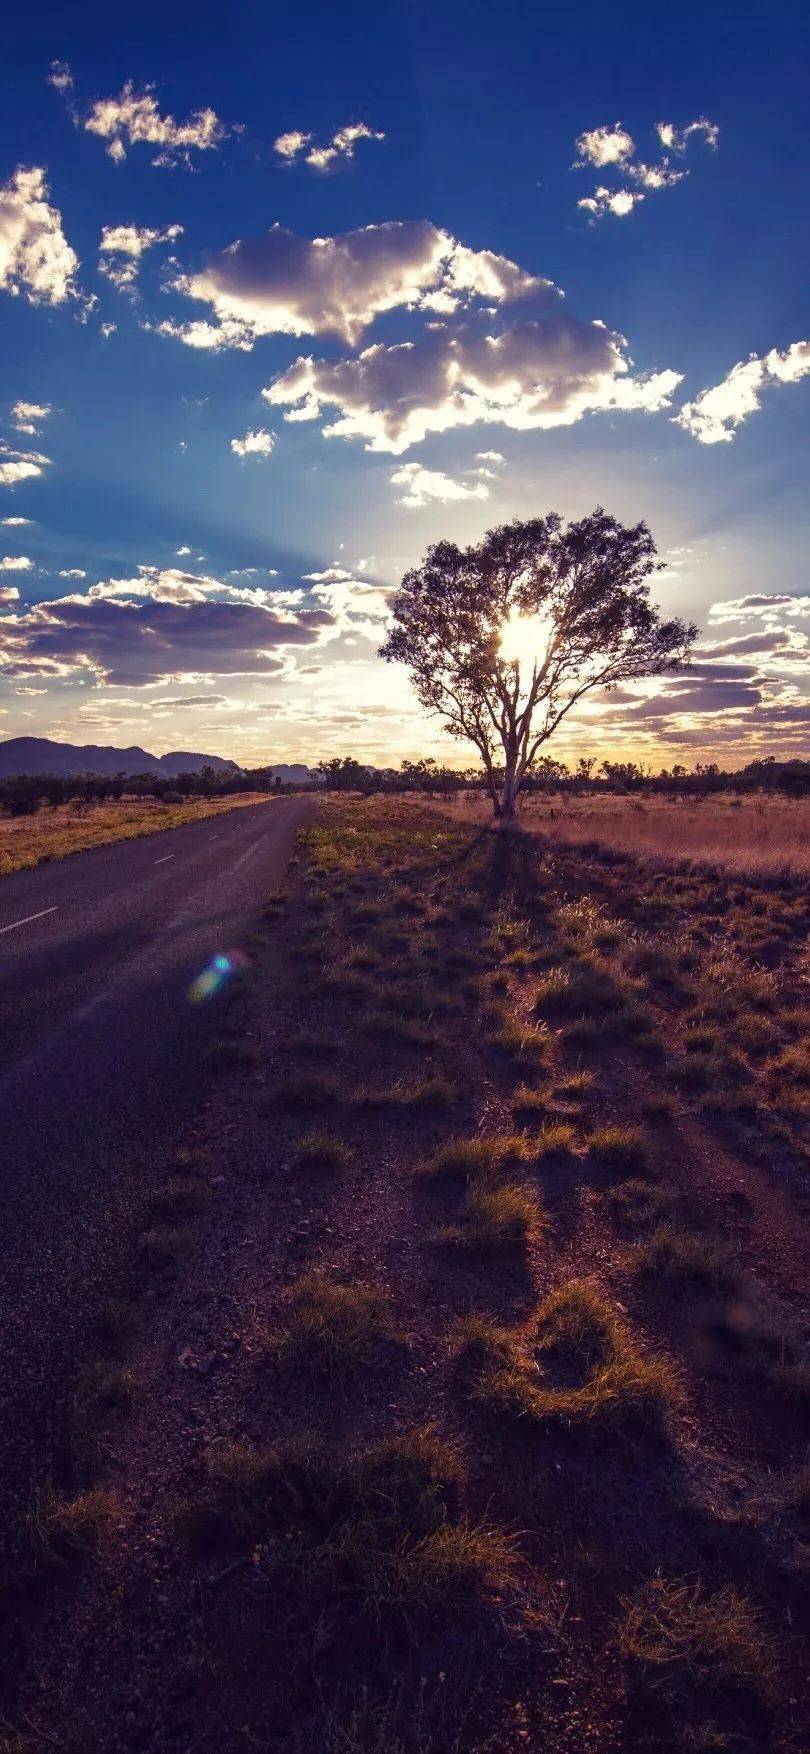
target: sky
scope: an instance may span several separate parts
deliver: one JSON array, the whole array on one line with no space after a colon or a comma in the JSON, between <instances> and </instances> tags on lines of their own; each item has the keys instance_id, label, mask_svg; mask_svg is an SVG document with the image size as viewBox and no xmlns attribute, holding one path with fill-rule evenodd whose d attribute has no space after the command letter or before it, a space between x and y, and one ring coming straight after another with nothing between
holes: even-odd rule
<instances>
[{"instance_id":1,"label":"sky","mask_svg":"<svg viewBox=\"0 0 810 1754\"><path fill-rule=\"evenodd\" d=\"M8 12L0 36L0 735L205 751L250 764L350 754L385 765L428 754L466 766L474 757L418 709L405 672L378 659L392 590L435 540L475 543L495 524L554 511L573 519L601 504L624 522L648 521L664 565L653 586L662 611L696 620L701 632L690 671L583 703L558 732L550 753L685 763L810 754L810 593L802 568L810 391L807 291L806 7L799 4L529 5L523 0L393 0L300 8L144 2L125 16L90 3Z\"/></svg>"}]
</instances>

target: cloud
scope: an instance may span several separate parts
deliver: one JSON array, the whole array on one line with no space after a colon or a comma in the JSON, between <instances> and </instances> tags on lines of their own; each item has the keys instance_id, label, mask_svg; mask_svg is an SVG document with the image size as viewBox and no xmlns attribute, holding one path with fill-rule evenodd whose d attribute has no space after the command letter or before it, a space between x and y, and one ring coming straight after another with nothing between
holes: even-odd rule
<instances>
[{"instance_id":1,"label":"cloud","mask_svg":"<svg viewBox=\"0 0 810 1754\"><path fill-rule=\"evenodd\" d=\"M49 192L43 169L19 167L0 189L0 286L13 295L25 297L29 303L57 305L76 295L74 279L79 260L63 235L61 214L48 200Z\"/></svg>"},{"instance_id":2,"label":"cloud","mask_svg":"<svg viewBox=\"0 0 810 1754\"><path fill-rule=\"evenodd\" d=\"M500 452L493 450L485 450L475 452L475 460L486 463L490 462L497 465L503 465L505 462L505 457Z\"/></svg>"},{"instance_id":3,"label":"cloud","mask_svg":"<svg viewBox=\"0 0 810 1754\"><path fill-rule=\"evenodd\" d=\"M772 620L775 616L780 623L785 615L802 617L810 615L810 590L765 594L749 594L736 599L719 600L709 607L708 618L710 622L734 620Z\"/></svg>"},{"instance_id":4,"label":"cloud","mask_svg":"<svg viewBox=\"0 0 810 1754\"><path fill-rule=\"evenodd\" d=\"M4 607L14 602L19 600L19 591L17 587L4 585L0 584L0 606ZM0 637L1 635L2 625L0 622Z\"/></svg>"},{"instance_id":5,"label":"cloud","mask_svg":"<svg viewBox=\"0 0 810 1754\"><path fill-rule=\"evenodd\" d=\"M488 498L489 489L482 483L468 484L454 479L441 472L428 470L414 462L402 466L393 472L390 478L392 484L405 490L395 503L410 508L422 508L432 500L444 502Z\"/></svg>"},{"instance_id":6,"label":"cloud","mask_svg":"<svg viewBox=\"0 0 810 1754\"><path fill-rule=\"evenodd\" d=\"M312 138L311 133L306 133L299 130L290 130L278 136L274 142L274 149L281 158L291 162L301 154Z\"/></svg>"},{"instance_id":7,"label":"cloud","mask_svg":"<svg viewBox=\"0 0 810 1754\"><path fill-rule=\"evenodd\" d=\"M781 630L777 632L769 632L732 637L716 643L695 648L697 655L706 662L729 657L765 653L773 651L782 652L788 645L789 634Z\"/></svg>"},{"instance_id":8,"label":"cloud","mask_svg":"<svg viewBox=\"0 0 810 1754\"><path fill-rule=\"evenodd\" d=\"M618 121L614 126L604 126L580 133L576 142L578 157L576 162L577 166L593 165L600 168L610 165L624 166L635 153L635 141Z\"/></svg>"},{"instance_id":9,"label":"cloud","mask_svg":"<svg viewBox=\"0 0 810 1754\"><path fill-rule=\"evenodd\" d=\"M73 89L74 81L70 67L65 61L55 60L51 64L51 68L46 80L48 84L58 91L67 92Z\"/></svg>"},{"instance_id":10,"label":"cloud","mask_svg":"<svg viewBox=\"0 0 810 1754\"><path fill-rule=\"evenodd\" d=\"M681 378L673 370L642 377L631 376L620 338L598 323L586 323L555 307L545 318L508 325L497 334L479 323L432 331L417 343L371 346L354 359L334 362L301 357L261 393L271 406L286 406L288 420L315 420L329 407L337 408L338 416L322 429L326 437L363 438L369 450L400 454L429 434L479 422L499 423L518 430L546 429L573 424L588 412L607 409L657 411L667 406Z\"/></svg>"},{"instance_id":11,"label":"cloud","mask_svg":"<svg viewBox=\"0 0 810 1754\"><path fill-rule=\"evenodd\" d=\"M251 456L257 458L261 457L268 458L272 453L275 443L275 435L262 427L261 429L249 429L242 438L233 438L230 442L230 448L241 460Z\"/></svg>"},{"instance_id":12,"label":"cloud","mask_svg":"<svg viewBox=\"0 0 810 1754\"><path fill-rule=\"evenodd\" d=\"M144 143L161 149L152 160L153 165L165 166L183 163L190 166L192 150L202 152L217 149L229 131L212 109L199 109L183 122L178 122L169 114L161 115L151 85L138 92L132 81L125 83L117 98L96 100L83 122L85 130L107 141L106 152L116 163L124 160L128 146Z\"/></svg>"},{"instance_id":13,"label":"cloud","mask_svg":"<svg viewBox=\"0 0 810 1754\"><path fill-rule=\"evenodd\" d=\"M158 331L200 348L250 348L258 337L273 334L337 336L353 346L379 314L405 308L447 316L479 299L494 304L551 288L549 282L536 279L508 259L489 251L472 251L428 221L390 221L331 237L309 239L298 237L277 224L260 239L235 241L200 273L179 278L174 289L212 307L216 323L197 320L183 325L172 318L158 325Z\"/></svg>"},{"instance_id":14,"label":"cloud","mask_svg":"<svg viewBox=\"0 0 810 1754\"><path fill-rule=\"evenodd\" d=\"M585 210L591 214L593 222L610 214L616 217L625 217L631 213L634 207L644 200L644 194L622 189L612 193L606 186L598 186L593 195L581 198L577 203L578 208Z\"/></svg>"},{"instance_id":15,"label":"cloud","mask_svg":"<svg viewBox=\"0 0 810 1754\"><path fill-rule=\"evenodd\" d=\"M100 325L100 331L102 338L107 339L111 335L117 331L117 324L113 322L105 322Z\"/></svg>"},{"instance_id":16,"label":"cloud","mask_svg":"<svg viewBox=\"0 0 810 1754\"><path fill-rule=\"evenodd\" d=\"M663 147L681 154L686 151L691 138L698 136L702 137L707 145L716 149L719 136L719 127L705 118L699 118L680 130L669 122L657 122L656 131Z\"/></svg>"},{"instance_id":17,"label":"cloud","mask_svg":"<svg viewBox=\"0 0 810 1754\"><path fill-rule=\"evenodd\" d=\"M688 170L674 167L669 157L664 156L654 165L637 158L633 137L618 122L612 126L605 126L584 132L576 139L577 155L573 168L580 169L592 166L617 173L639 185L635 192L624 187L613 191L604 184L598 186L592 194L579 200L577 206L590 214L592 224L606 216L627 217L644 198L644 194L675 186L688 176ZM720 128L703 118L679 130L671 123L657 123L656 129L660 143L683 157L692 138L701 137L714 148L717 144Z\"/></svg>"},{"instance_id":18,"label":"cloud","mask_svg":"<svg viewBox=\"0 0 810 1754\"><path fill-rule=\"evenodd\" d=\"M151 699L148 704L152 708L165 708L196 707L204 705L218 705L227 703L227 697L220 694L213 694L209 693L156 699Z\"/></svg>"},{"instance_id":19,"label":"cloud","mask_svg":"<svg viewBox=\"0 0 810 1754\"><path fill-rule=\"evenodd\" d=\"M87 576L86 571L79 568L62 569L58 575L61 579L84 580Z\"/></svg>"},{"instance_id":20,"label":"cloud","mask_svg":"<svg viewBox=\"0 0 810 1754\"><path fill-rule=\"evenodd\" d=\"M39 603L5 617L0 625L0 673L25 679L37 676L88 677L115 686L140 687L167 681L239 674L269 675L284 670L289 650L316 646L335 628L334 618L323 605L292 612L253 602L212 600L208 591L219 588L214 580L189 580L187 596L172 595L172 578L155 569L135 580L110 580L85 592Z\"/></svg>"},{"instance_id":21,"label":"cloud","mask_svg":"<svg viewBox=\"0 0 810 1754\"><path fill-rule=\"evenodd\" d=\"M9 516L0 519L0 525L7 527L21 527L31 525L33 520L20 516Z\"/></svg>"},{"instance_id":22,"label":"cloud","mask_svg":"<svg viewBox=\"0 0 810 1754\"><path fill-rule=\"evenodd\" d=\"M0 559L0 571L4 572L17 571L30 571L33 567L33 562L28 556L5 556Z\"/></svg>"},{"instance_id":23,"label":"cloud","mask_svg":"<svg viewBox=\"0 0 810 1754\"><path fill-rule=\"evenodd\" d=\"M136 283L139 264L143 255L156 245L174 241L182 235L184 228L179 224L171 224L161 229L121 224L103 228L99 244L99 271L121 291L130 291Z\"/></svg>"},{"instance_id":24,"label":"cloud","mask_svg":"<svg viewBox=\"0 0 810 1754\"><path fill-rule=\"evenodd\" d=\"M35 436L41 423L48 418L53 411L51 405L33 403L22 400L18 400L12 405L11 414L16 430L30 436Z\"/></svg>"},{"instance_id":25,"label":"cloud","mask_svg":"<svg viewBox=\"0 0 810 1754\"><path fill-rule=\"evenodd\" d=\"M51 458L37 452L25 452L14 449L0 441L0 485L13 486L23 480L41 476L45 467L50 466Z\"/></svg>"},{"instance_id":26,"label":"cloud","mask_svg":"<svg viewBox=\"0 0 810 1754\"><path fill-rule=\"evenodd\" d=\"M738 362L720 383L701 392L694 401L685 403L673 421L703 444L731 442L737 429L750 414L760 409L760 392L772 383L794 383L810 372L810 341L798 341L781 353L774 349L763 357L752 354L747 361Z\"/></svg>"},{"instance_id":27,"label":"cloud","mask_svg":"<svg viewBox=\"0 0 810 1754\"><path fill-rule=\"evenodd\" d=\"M348 124L336 131L326 146L311 146L313 138L311 133L298 130L290 130L278 136L274 143L275 152L289 165L302 159L312 170L323 172L333 170L342 161L354 159L357 142L364 140L383 141L386 134L371 129L366 123Z\"/></svg>"}]
</instances>

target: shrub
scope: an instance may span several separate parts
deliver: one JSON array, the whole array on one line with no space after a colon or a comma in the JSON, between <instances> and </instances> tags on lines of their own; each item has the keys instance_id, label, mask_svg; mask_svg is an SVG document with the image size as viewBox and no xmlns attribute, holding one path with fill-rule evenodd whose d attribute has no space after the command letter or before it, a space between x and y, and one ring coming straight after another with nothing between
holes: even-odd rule
<instances>
[{"instance_id":1,"label":"shrub","mask_svg":"<svg viewBox=\"0 0 810 1754\"><path fill-rule=\"evenodd\" d=\"M324 1132L314 1132L307 1135L300 1140L294 1155L294 1166L300 1169L341 1169L347 1167L351 1161L351 1153L342 1143Z\"/></svg>"},{"instance_id":2,"label":"shrub","mask_svg":"<svg viewBox=\"0 0 810 1754\"><path fill-rule=\"evenodd\" d=\"M539 1228L544 1220L538 1197L531 1191L517 1184L503 1183L492 1185L473 1183L468 1189L464 1211L460 1223L442 1229L437 1240L445 1246L473 1252L488 1253L524 1245L531 1230Z\"/></svg>"},{"instance_id":3,"label":"shrub","mask_svg":"<svg viewBox=\"0 0 810 1754\"><path fill-rule=\"evenodd\" d=\"M551 1294L522 1333L496 1327L478 1318L465 1324L460 1334L462 1355L472 1367L471 1396L490 1413L540 1426L559 1427L581 1433L623 1434L635 1429L658 1430L666 1414L679 1403L679 1384L671 1366L658 1355L643 1356L598 1289L586 1281L572 1281Z\"/></svg>"},{"instance_id":4,"label":"shrub","mask_svg":"<svg viewBox=\"0 0 810 1754\"><path fill-rule=\"evenodd\" d=\"M595 1130L590 1136L588 1143L589 1154L593 1159L611 1170L637 1173L647 1168L647 1145L643 1131L638 1128L611 1125Z\"/></svg>"},{"instance_id":5,"label":"shrub","mask_svg":"<svg viewBox=\"0 0 810 1754\"><path fill-rule=\"evenodd\" d=\"M41 1495L34 1512L32 1521L37 1542L43 1558L69 1559L88 1556L96 1550L109 1532L119 1513L117 1501L112 1493L100 1488L94 1488L69 1499L60 1496L51 1489L46 1489Z\"/></svg>"},{"instance_id":6,"label":"shrub","mask_svg":"<svg viewBox=\"0 0 810 1754\"><path fill-rule=\"evenodd\" d=\"M376 1358L385 1343L395 1339L387 1294L377 1287L360 1283L345 1285L322 1271L315 1270L294 1281L284 1293L283 1310L278 1326L264 1336L266 1351L284 1363L306 1367L318 1373L341 1375Z\"/></svg>"},{"instance_id":7,"label":"shrub","mask_svg":"<svg viewBox=\"0 0 810 1754\"><path fill-rule=\"evenodd\" d=\"M673 1703L682 1692L685 1683L706 1687L714 1693L721 1688L742 1689L768 1699L775 1690L776 1663L772 1649L752 1604L730 1584L708 1596L698 1583L652 1578L633 1596L625 1600L618 1639L620 1653L638 1669L642 1677Z\"/></svg>"},{"instance_id":8,"label":"shrub","mask_svg":"<svg viewBox=\"0 0 810 1754\"><path fill-rule=\"evenodd\" d=\"M433 1179L447 1179L468 1182L496 1176L507 1165L523 1161L527 1154L527 1143L523 1135L494 1135L450 1142L436 1151L421 1173Z\"/></svg>"},{"instance_id":9,"label":"shrub","mask_svg":"<svg viewBox=\"0 0 810 1754\"><path fill-rule=\"evenodd\" d=\"M733 1288L738 1278L738 1271L728 1254L715 1240L682 1229L670 1223L659 1225L645 1241L637 1246L635 1258L639 1271L675 1282L691 1282L720 1290Z\"/></svg>"}]
</instances>

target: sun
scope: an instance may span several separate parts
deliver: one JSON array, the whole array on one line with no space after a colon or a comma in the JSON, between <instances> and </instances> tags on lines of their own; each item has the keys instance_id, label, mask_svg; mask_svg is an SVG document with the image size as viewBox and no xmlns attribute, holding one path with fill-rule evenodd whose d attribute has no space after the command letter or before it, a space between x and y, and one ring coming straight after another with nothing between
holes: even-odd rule
<instances>
[{"instance_id":1,"label":"sun","mask_svg":"<svg viewBox=\"0 0 810 1754\"><path fill-rule=\"evenodd\" d=\"M542 614L523 615L514 610L503 624L499 644L499 655L504 661L529 667L542 662L547 652L553 628L552 618Z\"/></svg>"}]
</instances>

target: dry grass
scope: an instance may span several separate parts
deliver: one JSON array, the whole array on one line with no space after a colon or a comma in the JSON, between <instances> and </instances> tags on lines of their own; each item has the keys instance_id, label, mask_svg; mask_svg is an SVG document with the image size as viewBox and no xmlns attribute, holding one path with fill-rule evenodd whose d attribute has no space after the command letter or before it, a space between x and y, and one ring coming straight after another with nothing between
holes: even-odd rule
<instances>
[{"instance_id":1,"label":"dry grass","mask_svg":"<svg viewBox=\"0 0 810 1754\"><path fill-rule=\"evenodd\" d=\"M288 1287L284 1299L284 1307L278 1324L260 1337L268 1357L274 1356L282 1363L306 1368L317 1374L341 1376L378 1356L385 1345L396 1339L387 1294L377 1287L361 1284L344 1285L325 1272L315 1270L302 1276Z\"/></svg>"},{"instance_id":2,"label":"dry grass","mask_svg":"<svg viewBox=\"0 0 810 1754\"><path fill-rule=\"evenodd\" d=\"M69 1500L48 1489L42 1493L34 1511L32 1522L38 1548L43 1560L66 1560L87 1557L97 1550L104 1538L108 1535L119 1512L119 1507L113 1493L101 1488L93 1488Z\"/></svg>"},{"instance_id":3,"label":"dry grass","mask_svg":"<svg viewBox=\"0 0 810 1754\"><path fill-rule=\"evenodd\" d=\"M636 1429L657 1429L681 1398L677 1377L667 1361L655 1353L643 1354L600 1291L588 1281L571 1281L550 1294L523 1332L499 1328L477 1316L459 1324L462 1357L471 1367L470 1397L491 1414L541 1427L556 1427L595 1435L626 1434Z\"/></svg>"},{"instance_id":4,"label":"dry grass","mask_svg":"<svg viewBox=\"0 0 810 1754\"><path fill-rule=\"evenodd\" d=\"M528 798L521 816L522 827L565 845L596 844L657 865L687 861L745 875L801 874L810 872L810 800L747 796L738 798L723 794L698 803L678 798L610 795L574 797ZM455 820L485 823L491 819L491 808L484 798L463 796L446 807Z\"/></svg>"},{"instance_id":5,"label":"dry grass","mask_svg":"<svg viewBox=\"0 0 810 1754\"><path fill-rule=\"evenodd\" d=\"M266 801L263 794L235 794L221 800L191 799L180 805L169 805L154 799L128 799L100 804L43 807L36 815L16 818L0 818L0 876L62 858L88 848L136 838L221 814L226 811Z\"/></svg>"},{"instance_id":6,"label":"dry grass","mask_svg":"<svg viewBox=\"0 0 810 1754\"><path fill-rule=\"evenodd\" d=\"M635 1596L626 1601L618 1640L621 1653L637 1667L648 1684L673 1700L683 1693L685 1686L701 1686L711 1689L740 1688L766 1698L774 1693L776 1659L754 1607L730 1584L712 1595L705 1595L697 1583L656 1578L649 1580Z\"/></svg>"}]
</instances>

